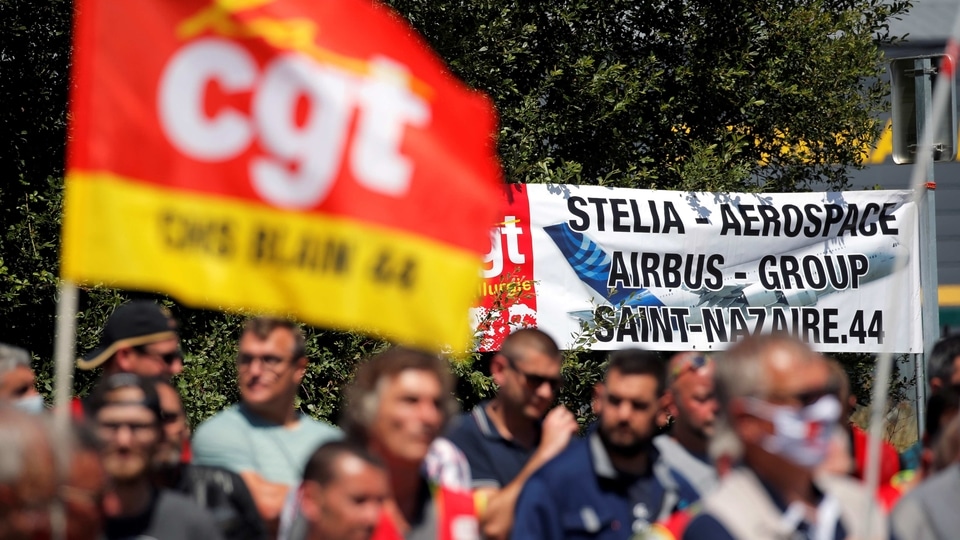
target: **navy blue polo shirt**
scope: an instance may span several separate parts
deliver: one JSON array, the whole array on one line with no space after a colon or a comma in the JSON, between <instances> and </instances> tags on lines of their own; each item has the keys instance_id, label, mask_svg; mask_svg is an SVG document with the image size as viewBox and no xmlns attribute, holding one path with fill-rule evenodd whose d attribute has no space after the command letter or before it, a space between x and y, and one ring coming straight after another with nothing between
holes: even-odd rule
<instances>
[{"instance_id":1,"label":"navy blue polo shirt","mask_svg":"<svg viewBox=\"0 0 960 540\"><path fill-rule=\"evenodd\" d=\"M534 453L539 441L531 448L526 448L509 439L504 438L486 415L487 400L476 406L471 412L460 416L446 435L464 454L469 462L474 489L487 487L500 489L509 484L520 472Z\"/></svg>"},{"instance_id":2,"label":"navy blue polo shirt","mask_svg":"<svg viewBox=\"0 0 960 540\"><path fill-rule=\"evenodd\" d=\"M525 484L517 503L511 540L552 540L584 538L626 540L646 526L671 513L678 507L694 501L697 494L676 484L663 464L652 467L648 474L637 476L620 473L614 467L598 434L594 432L584 439L572 442L567 449L535 473ZM659 454L653 447L650 452L651 463L659 461ZM662 473L655 473L659 466Z\"/></svg>"}]
</instances>

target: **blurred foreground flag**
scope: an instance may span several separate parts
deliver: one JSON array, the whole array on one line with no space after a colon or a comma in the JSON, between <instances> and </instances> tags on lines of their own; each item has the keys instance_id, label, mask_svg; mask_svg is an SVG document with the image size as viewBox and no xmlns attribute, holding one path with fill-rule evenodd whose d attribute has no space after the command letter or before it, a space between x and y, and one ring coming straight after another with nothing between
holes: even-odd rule
<instances>
[{"instance_id":1,"label":"blurred foreground flag","mask_svg":"<svg viewBox=\"0 0 960 540\"><path fill-rule=\"evenodd\" d=\"M64 279L169 293L186 303L210 308L241 309L289 314L315 325L380 332L394 340L435 349L443 345L466 347L470 341L468 309L475 301L481 261L501 198L501 173L495 152L495 113L488 99L460 84L400 16L369 0L78 0L61 272Z\"/></svg>"}]
</instances>

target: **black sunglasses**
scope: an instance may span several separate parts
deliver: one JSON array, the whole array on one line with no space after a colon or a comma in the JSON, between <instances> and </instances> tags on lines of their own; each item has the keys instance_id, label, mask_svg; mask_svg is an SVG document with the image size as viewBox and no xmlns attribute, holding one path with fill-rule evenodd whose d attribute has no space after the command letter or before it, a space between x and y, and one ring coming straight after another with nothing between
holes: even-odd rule
<instances>
[{"instance_id":1,"label":"black sunglasses","mask_svg":"<svg viewBox=\"0 0 960 540\"><path fill-rule=\"evenodd\" d=\"M549 384L551 391L555 393L562 387L563 383L562 377L546 377L539 375L526 372L518 368L516 361L509 356L502 353L499 354L504 357L512 370L523 376L529 389L534 390L539 389L544 383Z\"/></svg>"},{"instance_id":2,"label":"black sunglasses","mask_svg":"<svg viewBox=\"0 0 960 540\"><path fill-rule=\"evenodd\" d=\"M183 356L182 351L178 350L167 353L158 353L147 349L146 346L137 346L133 348L140 354L150 356L154 356L159 358L168 365L171 365L178 361L183 361Z\"/></svg>"}]
</instances>

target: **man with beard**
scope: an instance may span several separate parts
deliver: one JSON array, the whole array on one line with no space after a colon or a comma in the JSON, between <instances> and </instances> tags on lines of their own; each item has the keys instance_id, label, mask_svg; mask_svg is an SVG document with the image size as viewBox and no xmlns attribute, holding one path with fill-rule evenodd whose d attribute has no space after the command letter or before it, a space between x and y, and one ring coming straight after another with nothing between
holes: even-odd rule
<instances>
[{"instance_id":1,"label":"man with beard","mask_svg":"<svg viewBox=\"0 0 960 540\"><path fill-rule=\"evenodd\" d=\"M604 380L595 387L594 410L598 418L596 428L586 439L573 442L567 449L540 469L528 480L519 497L511 539L517 540L532 539L542 540L584 537L611 539L625 539L652 531L681 505L692 501L696 495L677 484L651 442L657 428L657 420L665 406L665 366L654 353L633 349L611 354Z\"/></svg>"},{"instance_id":2,"label":"man with beard","mask_svg":"<svg viewBox=\"0 0 960 540\"><path fill-rule=\"evenodd\" d=\"M505 339L500 350L491 360L491 374L499 393L491 400L480 403L468 415L462 415L447 437L464 452L470 465L475 496L485 509L480 515L481 530L490 540L506 538L512 527L515 503L526 480L541 467L564 449L579 427L573 414L562 405L550 409L560 388L562 356L556 344L546 333L533 328L517 330Z\"/></svg>"},{"instance_id":3,"label":"man with beard","mask_svg":"<svg viewBox=\"0 0 960 540\"><path fill-rule=\"evenodd\" d=\"M708 457L708 444L713 432L713 425L717 408L713 379L714 367L712 357L696 352L684 352L673 356L668 367L667 411L674 420L669 433L654 438L654 444L673 473L680 477L681 481L688 483L701 497L707 494L717 485L717 474Z\"/></svg>"},{"instance_id":4,"label":"man with beard","mask_svg":"<svg viewBox=\"0 0 960 540\"><path fill-rule=\"evenodd\" d=\"M750 337L736 344L716 364L716 391L719 404L715 435L711 443L711 456L733 460L737 465L723 476L717 488L702 500L702 512L693 518L683 535L684 540L705 540L793 538L841 539L850 538L888 538L887 528L879 511L874 513L868 534L864 527L871 495L853 479L843 476L818 474L817 469L826 458L832 434L841 415L841 404L834 394L827 360L794 337L783 334Z\"/></svg>"},{"instance_id":5,"label":"man with beard","mask_svg":"<svg viewBox=\"0 0 960 540\"><path fill-rule=\"evenodd\" d=\"M160 540L219 540L221 536L211 516L183 495L167 490L157 489L151 481L150 470L163 437L161 425L161 409L155 386L133 373L118 373L106 377L98 386L91 397L90 408L95 428L103 445L101 451L102 463L111 483L112 491L105 497L104 506L106 513L104 532L107 540L150 537Z\"/></svg>"}]
</instances>

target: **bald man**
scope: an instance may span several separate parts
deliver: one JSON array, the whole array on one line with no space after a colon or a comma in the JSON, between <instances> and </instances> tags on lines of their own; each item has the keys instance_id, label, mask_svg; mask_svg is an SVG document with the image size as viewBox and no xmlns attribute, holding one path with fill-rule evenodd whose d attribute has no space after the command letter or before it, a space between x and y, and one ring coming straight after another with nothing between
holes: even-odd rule
<instances>
[{"instance_id":1,"label":"bald man","mask_svg":"<svg viewBox=\"0 0 960 540\"><path fill-rule=\"evenodd\" d=\"M669 467L679 481L687 483L701 497L713 490L717 483L717 474L708 456L708 445L713 432L718 403L714 393L714 363L711 357L698 352L682 352L673 356L668 367L668 388L666 394L666 409L673 419L673 424L669 432L654 438L654 444Z\"/></svg>"}]
</instances>

